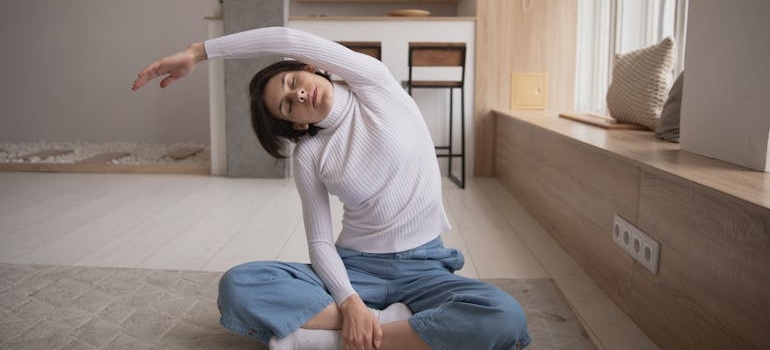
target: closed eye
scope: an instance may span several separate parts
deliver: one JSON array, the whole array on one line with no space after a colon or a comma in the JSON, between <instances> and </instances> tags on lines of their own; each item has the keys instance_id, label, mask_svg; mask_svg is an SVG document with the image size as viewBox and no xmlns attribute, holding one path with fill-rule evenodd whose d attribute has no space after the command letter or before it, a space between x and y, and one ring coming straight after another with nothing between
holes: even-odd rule
<instances>
[{"instance_id":1,"label":"closed eye","mask_svg":"<svg viewBox=\"0 0 770 350\"><path fill-rule=\"evenodd\" d=\"M296 75L294 76L292 76L292 80L291 81L290 86L292 89L296 88L297 83L297 79ZM287 110L287 114L291 114L292 110L293 103L292 99L289 99Z\"/></svg>"}]
</instances>

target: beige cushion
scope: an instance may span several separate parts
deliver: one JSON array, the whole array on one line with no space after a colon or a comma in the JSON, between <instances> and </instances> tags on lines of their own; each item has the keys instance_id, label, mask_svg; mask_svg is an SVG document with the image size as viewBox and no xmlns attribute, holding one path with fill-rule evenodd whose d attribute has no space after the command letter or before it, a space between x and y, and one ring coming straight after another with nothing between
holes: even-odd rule
<instances>
[{"instance_id":1,"label":"beige cushion","mask_svg":"<svg viewBox=\"0 0 770 350\"><path fill-rule=\"evenodd\" d=\"M658 44L616 56L616 60L612 75L612 79L606 97L609 114L618 121L643 125L655 131L662 108L666 100L671 84L671 73L675 57L673 38L667 37Z\"/></svg>"}]
</instances>

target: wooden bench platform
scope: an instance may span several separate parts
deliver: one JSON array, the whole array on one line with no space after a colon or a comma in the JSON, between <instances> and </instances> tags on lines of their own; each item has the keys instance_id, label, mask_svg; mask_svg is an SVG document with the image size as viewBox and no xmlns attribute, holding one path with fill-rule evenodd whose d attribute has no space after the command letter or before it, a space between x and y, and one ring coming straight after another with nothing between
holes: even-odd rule
<instances>
[{"instance_id":1,"label":"wooden bench platform","mask_svg":"<svg viewBox=\"0 0 770 350\"><path fill-rule=\"evenodd\" d=\"M681 150L678 145L657 139L652 131L626 130L609 130L559 117L557 112L505 111L496 111L495 176L549 232L641 329L663 349L694 348L770 349L770 319L766 316L770 308L770 186L770 174L749 169ZM661 244L658 274L652 274L612 241L613 218L617 213Z\"/></svg>"}]
</instances>

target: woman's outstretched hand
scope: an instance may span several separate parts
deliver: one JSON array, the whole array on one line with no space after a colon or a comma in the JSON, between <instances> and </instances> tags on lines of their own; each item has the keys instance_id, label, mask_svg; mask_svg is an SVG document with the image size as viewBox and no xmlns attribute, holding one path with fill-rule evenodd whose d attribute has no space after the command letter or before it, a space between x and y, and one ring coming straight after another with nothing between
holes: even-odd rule
<instances>
[{"instance_id":1,"label":"woman's outstretched hand","mask_svg":"<svg viewBox=\"0 0 770 350\"><path fill-rule=\"evenodd\" d=\"M166 75L160 82L160 87L164 88L173 82L185 76L192 71L195 65L199 62L207 59L207 57L203 43L194 43L188 48L173 55L164 58L149 65L138 73L137 77L134 81L131 89L135 91L154 79Z\"/></svg>"}]
</instances>

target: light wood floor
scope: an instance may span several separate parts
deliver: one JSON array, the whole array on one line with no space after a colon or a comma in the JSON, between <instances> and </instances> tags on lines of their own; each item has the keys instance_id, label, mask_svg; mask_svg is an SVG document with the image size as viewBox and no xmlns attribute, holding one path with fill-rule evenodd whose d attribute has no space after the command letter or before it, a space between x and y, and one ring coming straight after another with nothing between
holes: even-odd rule
<instances>
[{"instance_id":1,"label":"light wood floor","mask_svg":"<svg viewBox=\"0 0 770 350\"><path fill-rule=\"evenodd\" d=\"M308 262L299 198L292 180L238 179L196 175L21 173L0 172L0 262L19 263L223 271L232 266L246 261L275 259ZM444 182L444 199L454 229L444 235L445 245L463 250L467 265L458 273L475 278L554 278L600 349L658 349L649 339L596 285L574 261L494 178L469 179L466 190L457 189L449 180ZM333 215L341 216L342 206L334 200Z\"/></svg>"}]
</instances>

